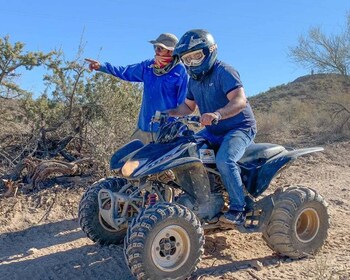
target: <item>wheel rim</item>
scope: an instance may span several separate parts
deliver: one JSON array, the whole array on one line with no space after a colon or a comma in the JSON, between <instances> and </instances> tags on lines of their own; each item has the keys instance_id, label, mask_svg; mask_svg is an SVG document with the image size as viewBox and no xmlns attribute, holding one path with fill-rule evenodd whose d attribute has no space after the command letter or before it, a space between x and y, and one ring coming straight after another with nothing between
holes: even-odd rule
<instances>
[{"instance_id":1,"label":"wheel rim","mask_svg":"<svg viewBox=\"0 0 350 280\"><path fill-rule=\"evenodd\" d=\"M99 221L101 226L106 230L112 232L118 232L123 228L127 226L126 224L120 225L117 229L113 227L104 219L103 218L101 214L99 212ZM109 210L110 210L112 206L111 204L111 200L112 199L108 198L103 201L102 202L102 209ZM135 212L134 208L129 206L127 210L127 218L129 218L134 216L136 212ZM122 213L124 208L124 204L123 202L118 204L118 214ZM132 190L129 190L125 192L128 194L132 192Z\"/></svg>"},{"instance_id":2,"label":"wheel rim","mask_svg":"<svg viewBox=\"0 0 350 280\"><path fill-rule=\"evenodd\" d=\"M295 229L297 239L301 242L306 243L311 241L314 239L318 232L320 227L320 221L318 213L312 208L306 208L299 214L296 220Z\"/></svg>"},{"instance_id":3,"label":"wheel rim","mask_svg":"<svg viewBox=\"0 0 350 280\"><path fill-rule=\"evenodd\" d=\"M152 259L154 263L160 270L170 272L174 271L180 268L187 260L189 256L190 252L190 239L188 234L185 229L179 226L175 225L171 225L161 230L155 237L152 244Z\"/></svg>"}]
</instances>

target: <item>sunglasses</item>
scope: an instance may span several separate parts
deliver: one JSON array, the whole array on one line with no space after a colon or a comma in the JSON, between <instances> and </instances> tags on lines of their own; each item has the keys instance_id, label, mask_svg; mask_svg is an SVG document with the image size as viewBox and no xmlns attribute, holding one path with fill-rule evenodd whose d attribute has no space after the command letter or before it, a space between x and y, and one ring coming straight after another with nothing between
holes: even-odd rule
<instances>
[{"instance_id":1,"label":"sunglasses","mask_svg":"<svg viewBox=\"0 0 350 280\"><path fill-rule=\"evenodd\" d=\"M157 52L161 52L165 50L167 50L167 49L163 47L158 45L155 45L153 46L155 51Z\"/></svg>"}]
</instances>

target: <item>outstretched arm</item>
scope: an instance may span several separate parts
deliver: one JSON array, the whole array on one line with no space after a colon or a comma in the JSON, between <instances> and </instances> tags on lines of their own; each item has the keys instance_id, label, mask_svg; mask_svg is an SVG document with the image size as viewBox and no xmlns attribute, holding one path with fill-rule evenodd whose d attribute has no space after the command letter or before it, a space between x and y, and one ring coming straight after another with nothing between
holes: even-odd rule
<instances>
[{"instance_id":1,"label":"outstretched arm","mask_svg":"<svg viewBox=\"0 0 350 280\"><path fill-rule=\"evenodd\" d=\"M143 70L147 65L143 62L131 65L125 66L114 66L107 62L102 64L98 61L97 61L93 59L87 58L85 59L89 64L89 68L91 71L94 70L109 74L117 77L123 80L129 81L132 82L144 82L143 77Z\"/></svg>"}]
</instances>

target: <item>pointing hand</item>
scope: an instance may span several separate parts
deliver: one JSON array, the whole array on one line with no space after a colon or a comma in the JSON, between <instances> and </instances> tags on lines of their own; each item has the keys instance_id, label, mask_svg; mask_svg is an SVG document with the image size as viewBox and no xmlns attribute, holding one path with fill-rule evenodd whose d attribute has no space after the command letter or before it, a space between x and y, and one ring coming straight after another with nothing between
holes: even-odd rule
<instances>
[{"instance_id":1,"label":"pointing hand","mask_svg":"<svg viewBox=\"0 0 350 280\"><path fill-rule=\"evenodd\" d=\"M97 61L89 58L85 58L85 62L86 60L89 64L89 68L91 71L94 70L98 70L100 67L100 63Z\"/></svg>"}]
</instances>

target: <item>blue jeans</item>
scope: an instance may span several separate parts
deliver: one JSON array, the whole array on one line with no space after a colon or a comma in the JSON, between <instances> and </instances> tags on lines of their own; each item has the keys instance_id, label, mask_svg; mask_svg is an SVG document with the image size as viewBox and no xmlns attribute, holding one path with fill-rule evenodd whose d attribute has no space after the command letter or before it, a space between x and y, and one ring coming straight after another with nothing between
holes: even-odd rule
<instances>
[{"instance_id":1,"label":"blue jeans","mask_svg":"<svg viewBox=\"0 0 350 280\"><path fill-rule=\"evenodd\" d=\"M245 207L245 202L242 182L237 162L243 155L246 149L253 141L255 137L255 130L251 128L245 129L235 129L230 131L223 136L216 136L211 134L205 129L196 134L206 139L214 145L221 145L216 155L216 164L221 176L223 182L229 195L229 203L230 201L229 210L243 211Z\"/></svg>"}]
</instances>

